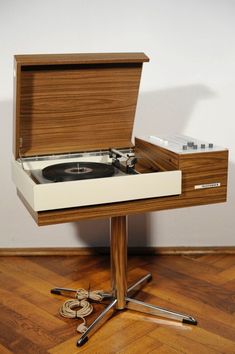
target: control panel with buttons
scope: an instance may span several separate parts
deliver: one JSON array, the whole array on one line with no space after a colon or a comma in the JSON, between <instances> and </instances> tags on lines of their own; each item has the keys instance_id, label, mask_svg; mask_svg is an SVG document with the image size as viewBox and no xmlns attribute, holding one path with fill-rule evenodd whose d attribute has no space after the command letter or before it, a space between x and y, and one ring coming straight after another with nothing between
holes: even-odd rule
<instances>
[{"instance_id":1,"label":"control panel with buttons","mask_svg":"<svg viewBox=\"0 0 235 354\"><path fill-rule=\"evenodd\" d=\"M143 138L135 138L135 150L139 165L143 166L143 169L169 173L168 171L180 170L182 174L182 194L178 197L177 202L174 198L174 207L178 203L182 206L188 206L204 204L215 203L215 201L226 201L227 183L228 157L228 150L218 146L211 142L207 142L182 135L159 136L151 135Z\"/></svg>"},{"instance_id":2,"label":"control panel with buttons","mask_svg":"<svg viewBox=\"0 0 235 354\"><path fill-rule=\"evenodd\" d=\"M152 135L143 138L144 140L156 145L159 146L166 148L169 150L178 154L192 153L205 152L220 151L225 150L225 149L215 145L215 144L211 142L207 142L196 139L186 136L178 134L174 135L168 136L163 137Z\"/></svg>"}]
</instances>

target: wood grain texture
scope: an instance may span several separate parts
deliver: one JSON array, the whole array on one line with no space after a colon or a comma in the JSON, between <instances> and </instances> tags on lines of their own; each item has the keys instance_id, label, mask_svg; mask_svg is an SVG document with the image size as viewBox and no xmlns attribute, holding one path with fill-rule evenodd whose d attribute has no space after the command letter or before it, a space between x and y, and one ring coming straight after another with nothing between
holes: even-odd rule
<instances>
[{"instance_id":1,"label":"wood grain texture","mask_svg":"<svg viewBox=\"0 0 235 354\"><path fill-rule=\"evenodd\" d=\"M110 235L111 240L110 241L111 263L111 278L113 282L112 285L112 291L113 295L117 300L116 308L120 310L124 309L126 304L125 298L127 295L127 227L126 216L118 217L111 218L110 226L111 230Z\"/></svg>"},{"instance_id":2,"label":"wood grain texture","mask_svg":"<svg viewBox=\"0 0 235 354\"><path fill-rule=\"evenodd\" d=\"M153 170L165 171L178 169L182 171L182 193L179 197L179 200L184 200L184 198L198 198L205 197L209 205L210 201L210 198L219 195L223 195L226 200L228 164L228 152L227 150L198 153L184 154L178 154L140 139L135 139L136 153L140 158L139 163L147 166L151 166ZM222 184L219 188L195 189L195 185L201 185L205 184L218 183Z\"/></svg>"},{"instance_id":3,"label":"wood grain texture","mask_svg":"<svg viewBox=\"0 0 235 354\"><path fill-rule=\"evenodd\" d=\"M105 254L110 254L110 247L53 247L45 248L47 247L37 248L38 247L30 248L22 248L0 248L0 256L45 256L82 256L89 255L87 256ZM206 255L210 254L214 256L217 255L224 255L235 254L235 246L221 246L213 247L215 246L197 247L183 247L128 247L128 254L133 255L201 255L205 254Z\"/></svg>"},{"instance_id":4,"label":"wood grain texture","mask_svg":"<svg viewBox=\"0 0 235 354\"><path fill-rule=\"evenodd\" d=\"M154 198L147 199L131 202L127 202L108 204L97 206L63 209L60 210L39 212L34 214L34 219L39 226L61 223L71 222L75 222L80 220L84 220L114 217L119 216L131 215L149 212L165 210L200 205L206 205L212 203L226 202L225 194L227 189L223 189L220 194L204 196L201 196L189 198L176 196L172 197Z\"/></svg>"},{"instance_id":5,"label":"wood grain texture","mask_svg":"<svg viewBox=\"0 0 235 354\"><path fill-rule=\"evenodd\" d=\"M23 66L52 65L57 65L84 64L88 64L125 63L137 63L148 62L149 58L142 52L129 52L125 53L81 53L59 54L39 54L19 55L15 55L15 59L19 65Z\"/></svg>"},{"instance_id":6,"label":"wood grain texture","mask_svg":"<svg viewBox=\"0 0 235 354\"><path fill-rule=\"evenodd\" d=\"M138 158L138 163L149 168L150 168L154 171L170 171L179 169L179 158L177 154L173 152L157 146L135 137L135 152Z\"/></svg>"},{"instance_id":7,"label":"wood grain texture","mask_svg":"<svg viewBox=\"0 0 235 354\"><path fill-rule=\"evenodd\" d=\"M104 150L111 147L124 148L132 146L131 139L140 79L142 64L147 59L143 54L132 54L125 54L80 56L81 55L43 56L15 56L16 71L15 86L16 93L15 98L15 130L14 134L15 144L15 157L24 156L46 155L51 154Z\"/></svg>"},{"instance_id":8,"label":"wood grain texture","mask_svg":"<svg viewBox=\"0 0 235 354\"><path fill-rule=\"evenodd\" d=\"M111 147L124 148L132 146L131 139L138 92L141 66L137 65L136 67L119 67L105 68L90 67L85 70L80 68L68 70L69 68L57 70L26 71L21 73L21 99L20 130L19 134L22 141L21 153L25 156L46 155L51 154L72 152L105 150Z\"/></svg>"},{"instance_id":9,"label":"wood grain texture","mask_svg":"<svg viewBox=\"0 0 235 354\"><path fill-rule=\"evenodd\" d=\"M131 138L142 67L142 63L149 60L143 53L117 53L113 54L29 55L15 57L16 71L15 118L15 157L25 156L87 151L107 149L111 147L122 148L131 146ZM227 165L228 151L181 156L140 140L136 138L136 151L140 158L139 163L143 170L164 171L178 169L182 170L183 174L182 187L183 191L180 196L154 198L92 206L38 212L34 212L18 191L20 197L35 220L40 225L45 225L90 219L116 217L147 212L214 203L225 202L227 190ZM220 182L222 187L207 189L195 190L195 184Z\"/></svg>"},{"instance_id":10,"label":"wood grain texture","mask_svg":"<svg viewBox=\"0 0 235 354\"><path fill-rule=\"evenodd\" d=\"M214 203L225 202L227 197L227 182L228 154L227 150L216 152L203 153L183 155L181 156L160 148L160 165L158 162L158 147L136 138L136 150L139 157L139 164L146 164L145 169L159 170L174 169L180 169L182 172L182 194L177 196L162 197L115 203L83 207L37 212L33 212L24 199L22 195L18 192L22 200L34 218L38 225L46 225L60 223L77 221L85 219L91 219L104 218L129 215L147 212L209 204ZM195 191L195 185L210 183L216 182L222 183L219 188L199 189Z\"/></svg>"},{"instance_id":11,"label":"wood grain texture","mask_svg":"<svg viewBox=\"0 0 235 354\"><path fill-rule=\"evenodd\" d=\"M142 353L189 354L208 353L217 354L222 353L231 354L235 353L235 305L234 296L235 274L235 255L210 255L166 256L151 257L147 256L130 256L128 264L128 283L131 284L139 276L152 272L153 280L138 294L137 298L156 305L194 315L198 321L198 326L183 325L174 321L148 316L131 311L125 311L116 315L91 337L86 345L78 349L75 345L79 335L76 330L79 320L71 320L60 317L58 313L59 308L67 298L49 294L50 288L58 285L88 288L90 283L92 289L101 288L110 290L109 269L109 258L105 256L94 256L66 257L0 257L0 292L1 296L0 305L1 310L0 323L0 353L25 353L29 354L42 353L70 354L81 353L109 354L114 353L131 354ZM94 304L94 313L87 318L89 324L99 313L104 306Z\"/></svg>"},{"instance_id":12,"label":"wood grain texture","mask_svg":"<svg viewBox=\"0 0 235 354\"><path fill-rule=\"evenodd\" d=\"M18 158L20 154L21 145L22 143L20 139L20 119L18 118L20 115L20 102L19 98L21 94L21 66L15 60L14 63L14 73L13 102L14 102L13 107L13 153L16 159L17 158Z\"/></svg>"}]
</instances>

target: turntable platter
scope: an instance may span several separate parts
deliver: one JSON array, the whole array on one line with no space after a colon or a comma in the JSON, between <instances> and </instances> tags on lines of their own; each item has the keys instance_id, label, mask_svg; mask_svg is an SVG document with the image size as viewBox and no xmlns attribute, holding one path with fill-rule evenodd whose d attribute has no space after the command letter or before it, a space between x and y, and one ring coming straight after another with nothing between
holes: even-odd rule
<instances>
[{"instance_id":1,"label":"turntable platter","mask_svg":"<svg viewBox=\"0 0 235 354\"><path fill-rule=\"evenodd\" d=\"M42 171L43 177L51 181L56 182L60 182L78 180L90 179L99 178L109 177L114 175L114 166L102 163L88 162L69 162L65 163L57 164L45 167Z\"/></svg>"}]
</instances>

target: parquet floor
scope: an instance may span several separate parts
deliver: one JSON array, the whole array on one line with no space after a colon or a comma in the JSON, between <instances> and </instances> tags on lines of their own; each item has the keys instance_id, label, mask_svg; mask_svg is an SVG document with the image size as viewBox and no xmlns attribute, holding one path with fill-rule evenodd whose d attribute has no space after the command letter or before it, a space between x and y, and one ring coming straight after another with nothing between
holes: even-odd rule
<instances>
[{"instance_id":1,"label":"parquet floor","mask_svg":"<svg viewBox=\"0 0 235 354\"><path fill-rule=\"evenodd\" d=\"M138 298L154 304L193 315L199 321L198 326L183 325L172 321L139 314L132 311L124 311L116 315L110 320L80 348L75 347L79 335L76 331L76 327L79 321L61 318L58 314L58 310L65 298L50 294L50 289L55 286L88 288L90 283L92 289L109 289L109 260L108 256L24 257L0 257L0 353L44 354L43 353L59 354L63 353L70 354L78 353L105 354L117 353L122 354L138 354L155 353L159 354L194 353L204 354L235 353L235 255L204 255L200 256L129 256L129 277L131 282L147 272L152 272L153 280L138 294ZM96 305L95 312L88 319L88 323L101 311L102 305Z\"/></svg>"}]
</instances>

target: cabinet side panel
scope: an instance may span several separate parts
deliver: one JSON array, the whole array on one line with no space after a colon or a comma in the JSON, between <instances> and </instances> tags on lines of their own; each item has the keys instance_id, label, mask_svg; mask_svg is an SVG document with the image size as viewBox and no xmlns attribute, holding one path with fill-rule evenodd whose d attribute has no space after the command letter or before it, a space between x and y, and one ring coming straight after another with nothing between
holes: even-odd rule
<instances>
[{"instance_id":1,"label":"cabinet side panel","mask_svg":"<svg viewBox=\"0 0 235 354\"><path fill-rule=\"evenodd\" d=\"M26 200L31 207L34 208L34 188L35 184L26 171L23 170L21 166L18 162L13 160L12 163L11 167L12 171L12 177L13 181L17 188L17 190L19 190Z\"/></svg>"},{"instance_id":2,"label":"cabinet side panel","mask_svg":"<svg viewBox=\"0 0 235 354\"><path fill-rule=\"evenodd\" d=\"M149 212L202 205L225 202L227 190L227 175L228 151L217 152L215 156L211 153L203 159L200 155L198 160L194 154L196 161L189 157L179 162L181 166L183 182L183 187L181 195L170 196L115 203L74 208L70 208L57 210L39 212L37 215L37 221L39 225L45 225L91 219L104 218L116 216L131 215L140 213ZM210 182L221 183L220 187L195 190L195 185ZM155 163L153 168L156 170ZM138 148L141 146L138 143Z\"/></svg>"},{"instance_id":3,"label":"cabinet side panel","mask_svg":"<svg viewBox=\"0 0 235 354\"><path fill-rule=\"evenodd\" d=\"M21 66L14 61L14 79L13 86L14 84L13 90L14 94L13 99L13 153L16 160L19 156L20 142L20 90L21 70Z\"/></svg>"},{"instance_id":4,"label":"cabinet side panel","mask_svg":"<svg viewBox=\"0 0 235 354\"><path fill-rule=\"evenodd\" d=\"M144 166L153 170L165 171L178 170L179 162L178 155L174 153L160 147L138 138L135 138L135 150L138 160L139 164Z\"/></svg>"},{"instance_id":5,"label":"cabinet side panel","mask_svg":"<svg viewBox=\"0 0 235 354\"><path fill-rule=\"evenodd\" d=\"M217 195L224 198L226 201L227 187L227 180L228 158L228 151L227 150L223 151L192 154L182 155L180 158L179 168L182 170L182 185L183 195L192 198L198 196L206 198L210 198L210 196L215 196Z\"/></svg>"}]
</instances>

